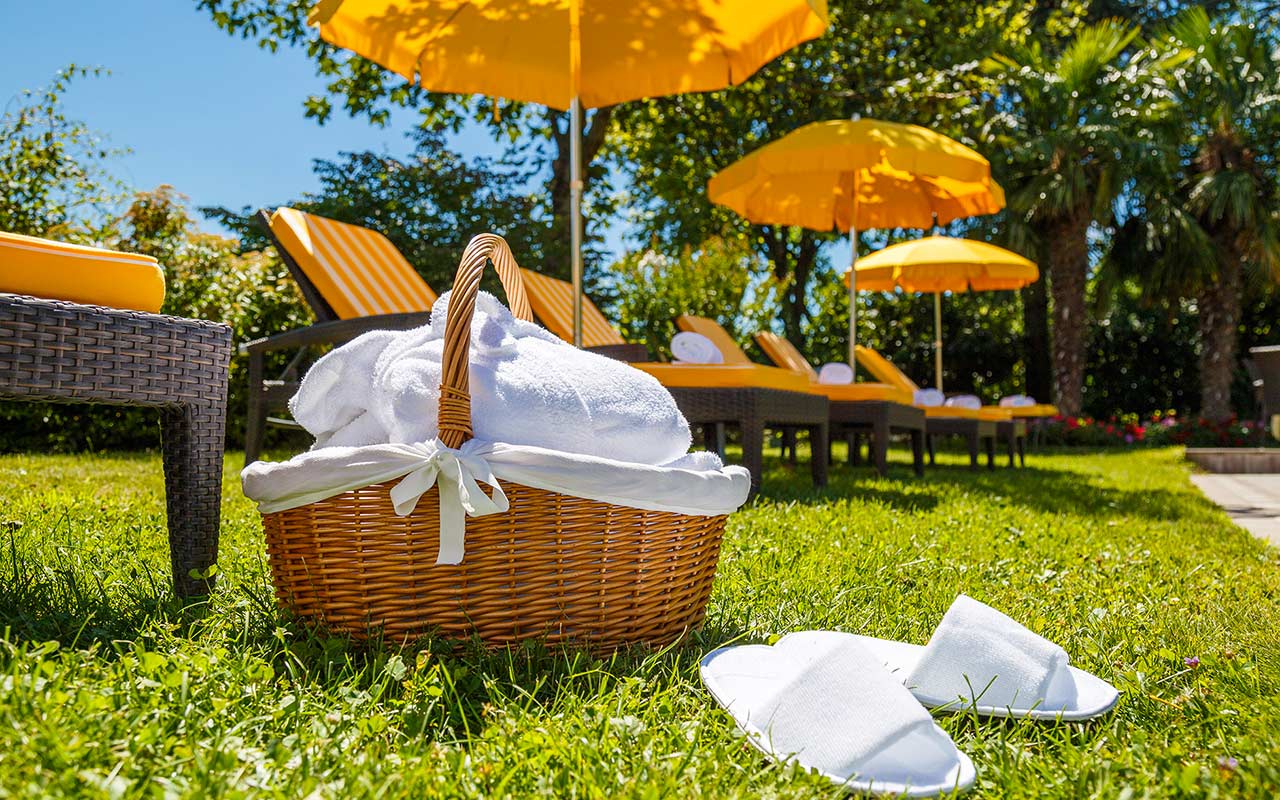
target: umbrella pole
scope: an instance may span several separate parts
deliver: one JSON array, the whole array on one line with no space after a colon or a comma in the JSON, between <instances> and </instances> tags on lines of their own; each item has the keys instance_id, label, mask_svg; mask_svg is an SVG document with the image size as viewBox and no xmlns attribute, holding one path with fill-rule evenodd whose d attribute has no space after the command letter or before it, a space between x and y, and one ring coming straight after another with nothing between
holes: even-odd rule
<instances>
[{"instance_id":1,"label":"umbrella pole","mask_svg":"<svg viewBox=\"0 0 1280 800\"><path fill-rule=\"evenodd\" d=\"M582 347L582 299L583 295L582 252L583 225L581 204L583 184L581 173L581 151L582 125L580 100L575 95L570 106L570 148L571 172L570 181L571 201L570 218L571 240L571 264L573 291L573 342L576 347Z\"/></svg>"},{"instance_id":2,"label":"umbrella pole","mask_svg":"<svg viewBox=\"0 0 1280 800\"><path fill-rule=\"evenodd\" d=\"M851 250L851 257L848 288L849 316L849 329L848 362L856 380L857 363L856 358L856 321L857 317L856 294L856 275L855 266L858 256L858 241L856 228L851 228L850 232Z\"/></svg>"},{"instance_id":3,"label":"umbrella pole","mask_svg":"<svg viewBox=\"0 0 1280 800\"><path fill-rule=\"evenodd\" d=\"M935 292L934 296L935 348L935 386L939 392L943 391L942 333L941 320L941 292Z\"/></svg>"},{"instance_id":4,"label":"umbrella pole","mask_svg":"<svg viewBox=\"0 0 1280 800\"><path fill-rule=\"evenodd\" d=\"M571 267L573 291L573 345L580 348L583 344L582 327L583 280L582 257L583 222L582 215L582 111L580 98L581 82L581 37L580 24L581 0L569 0L569 65L571 96L570 109L570 196Z\"/></svg>"}]
</instances>

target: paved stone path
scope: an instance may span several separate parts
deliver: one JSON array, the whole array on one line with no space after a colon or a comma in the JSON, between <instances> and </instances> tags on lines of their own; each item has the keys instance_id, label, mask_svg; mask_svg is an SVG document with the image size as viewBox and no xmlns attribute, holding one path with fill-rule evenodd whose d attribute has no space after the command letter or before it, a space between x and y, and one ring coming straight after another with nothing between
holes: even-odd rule
<instances>
[{"instance_id":1,"label":"paved stone path","mask_svg":"<svg viewBox=\"0 0 1280 800\"><path fill-rule=\"evenodd\" d=\"M1234 522L1260 538L1280 547L1280 474L1196 474L1191 476L1191 481L1211 500L1225 509Z\"/></svg>"}]
</instances>

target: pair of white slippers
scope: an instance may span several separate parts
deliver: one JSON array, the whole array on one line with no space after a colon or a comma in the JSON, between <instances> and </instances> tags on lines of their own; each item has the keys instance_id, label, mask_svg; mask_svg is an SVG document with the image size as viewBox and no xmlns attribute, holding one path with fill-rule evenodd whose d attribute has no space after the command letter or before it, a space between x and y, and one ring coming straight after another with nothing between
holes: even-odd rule
<instances>
[{"instance_id":1,"label":"pair of white slippers","mask_svg":"<svg viewBox=\"0 0 1280 800\"><path fill-rule=\"evenodd\" d=\"M1049 721L1083 721L1109 712L1118 700L1118 691L1105 681L1069 665L1067 652L1001 613L962 594L954 602L925 646L828 631L804 631L783 636L776 644L723 647L701 660L702 682L758 749L770 756L815 770L851 791L920 797L967 789L977 777L973 763L933 720L928 708Z\"/></svg>"}]
</instances>

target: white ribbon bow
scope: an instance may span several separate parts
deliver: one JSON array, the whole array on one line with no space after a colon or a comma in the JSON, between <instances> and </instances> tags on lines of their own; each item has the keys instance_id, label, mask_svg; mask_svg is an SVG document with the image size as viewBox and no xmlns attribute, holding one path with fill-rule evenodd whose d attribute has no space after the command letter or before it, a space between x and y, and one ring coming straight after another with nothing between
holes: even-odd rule
<instances>
[{"instance_id":1,"label":"white ribbon bow","mask_svg":"<svg viewBox=\"0 0 1280 800\"><path fill-rule=\"evenodd\" d=\"M421 466L408 473L389 493L396 515L407 516L414 510L421 496L439 483L439 525L440 541L437 565L461 563L464 554L465 520L466 515L475 517L508 511L509 502L486 460L474 453L480 446L473 439L457 450L448 447L438 440L427 445L435 447ZM492 498L479 486L477 480L493 488Z\"/></svg>"}]
</instances>

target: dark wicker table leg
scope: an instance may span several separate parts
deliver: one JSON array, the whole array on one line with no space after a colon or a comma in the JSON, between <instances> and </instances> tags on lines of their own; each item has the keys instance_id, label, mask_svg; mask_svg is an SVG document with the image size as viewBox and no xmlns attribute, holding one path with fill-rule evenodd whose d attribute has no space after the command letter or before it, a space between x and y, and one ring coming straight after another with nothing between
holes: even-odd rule
<instances>
[{"instance_id":1,"label":"dark wicker table leg","mask_svg":"<svg viewBox=\"0 0 1280 800\"><path fill-rule=\"evenodd\" d=\"M208 568L215 563L218 545L228 369L231 343L230 327L217 323L0 293L0 399L147 407L160 410L168 524L175 591L182 596L204 595L213 585ZM208 578L191 578L192 569Z\"/></svg>"},{"instance_id":2,"label":"dark wicker table leg","mask_svg":"<svg viewBox=\"0 0 1280 800\"><path fill-rule=\"evenodd\" d=\"M212 588L212 576L205 574L217 559L225 427L225 400L226 388L224 383L218 397L212 397L210 403L195 403L162 411L162 448L166 488L166 499L171 560L176 593L184 597L205 594Z\"/></svg>"},{"instance_id":3,"label":"dark wicker table leg","mask_svg":"<svg viewBox=\"0 0 1280 800\"><path fill-rule=\"evenodd\" d=\"M976 429L966 437L970 459L970 469L976 471L979 467L979 455L981 440Z\"/></svg>"},{"instance_id":4,"label":"dark wicker table leg","mask_svg":"<svg viewBox=\"0 0 1280 800\"><path fill-rule=\"evenodd\" d=\"M987 466L988 470L995 470L995 436L984 438L987 461Z\"/></svg>"}]
</instances>

